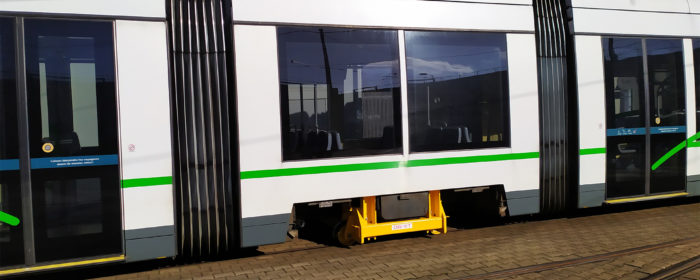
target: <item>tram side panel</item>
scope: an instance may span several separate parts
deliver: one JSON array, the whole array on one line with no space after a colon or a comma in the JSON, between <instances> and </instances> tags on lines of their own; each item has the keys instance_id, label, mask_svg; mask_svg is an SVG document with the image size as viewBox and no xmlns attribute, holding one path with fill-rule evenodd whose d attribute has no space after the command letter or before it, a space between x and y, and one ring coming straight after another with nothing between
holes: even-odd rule
<instances>
[{"instance_id":1,"label":"tram side panel","mask_svg":"<svg viewBox=\"0 0 700 280\"><path fill-rule=\"evenodd\" d=\"M578 89L579 135L580 151L579 162L580 170L578 192L579 201L578 208L601 206L605 198L605 126L605 94L601 40L601 36L588 36L578 35L576 39L576 54Z\"/></svg>"},{"instance_id":2,"label":"tram side panel","mask_svg":"<svg viewBox=\"0 0 700 280\"><path fill-rule=\"evenodd\" d=\"M272 243L283 242L288 225L293 204L297 203L426 191L462 188L475 186L504 185L511 216L539 212L539 164L538 113L535 44L534 34L507 34L508 55L510 147L500 148L430 152L409 154L406 146L403 153L359 157L282 161L282 133L280 113L280 82L278 72L276 26L234 25L237 78L237 87L241 175L241 242L243 247ZM451 159L480 159L467 163L450 163Z\"/></svg>"},{"instance_id":3,"label":"tram side panel","mask_svg":"<svg viewBox=\"0 0 700 280\"><path fill-rule=\"evenodd\" d=\"M163 1L151 0L123 0L119 2L119 5L115 5L113 1L107 0L60 0L62 1L48 0L25 1L19 0L3 1L1 9L4 12L16 12L25 13L78 15L121 16L152 18L165 18L165 11Z\"/></svg>"},{"instance_id":4,"label":"tram side panel","mask_svg":"<svg viewBox=\"0 0 700 280\"><path fill-rule=\"evenodd\" d=\"M116 20L116 37L118 72L121 156L124 233L126 262L165 257L176 256L173 198L170 116L166 27L165 22L148 22Z\"/></svg>"}]
</instances>

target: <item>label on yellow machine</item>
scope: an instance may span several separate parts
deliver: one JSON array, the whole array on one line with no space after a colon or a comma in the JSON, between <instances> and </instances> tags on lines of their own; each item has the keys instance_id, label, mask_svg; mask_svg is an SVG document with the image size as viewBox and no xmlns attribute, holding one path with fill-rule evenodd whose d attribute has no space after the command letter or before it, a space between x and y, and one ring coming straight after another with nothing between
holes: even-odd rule
<instances>
[{"instance_id":1,"label":"label on yellow machine","mask_svg":"<svg viewBox=\"0 0 700 280\"><path fill-rule=\"evenodd\" d=\"M398 224L392 225L392 231L399 230L411 229L413 224L414 223L401 223L403 224Z\"/></svg>"}]
</instances>

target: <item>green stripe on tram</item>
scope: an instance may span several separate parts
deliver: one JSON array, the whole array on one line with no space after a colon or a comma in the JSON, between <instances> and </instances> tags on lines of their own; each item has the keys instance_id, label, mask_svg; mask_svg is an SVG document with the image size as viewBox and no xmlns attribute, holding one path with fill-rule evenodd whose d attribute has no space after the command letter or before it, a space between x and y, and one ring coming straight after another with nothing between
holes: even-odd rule
<instances>
[{"instance_id":1,"label":"green stripe on tram","mask_svg":"<svg viewBox=\"0 0 700 280\"><path fill-rule=\"evenodd\" d=\"M700 142L696 142L696 140L700 139L700 131L694 135L680 143L673 148L656 161L652 166L652 170L655 170L664 163L670 158L684 148L689 147L700 147Z\"/></svg>"},{"instance_id":2,"label":"green stripe on tram","mask_svg":"<svg viewBox=\"0 0 700 280\"><path fill-rule=\"evenodd\" d=\"M432 159L410 160L404 165L407 167L432 166L438 165L457 164L499 161L511 160L526 159L539 158L539 152L531 152L527 153L516 153L508 154L486 155L474 156L462 157L442 158Z\"/></svg>"},{"instance_id":3,"label":"green stripe on tram","mask_svg":"<svg viewBox=\"0 0 700 280\"><path fill-rule=\"evenodd\" d=\"M265 170L245 171L241 172L241 179L265 178L270 177L276 177L327 173L343 172L386 169L397 168L399 167L399 162L379 162L375 163L368 163L324 166L309 167L278 169Z\"/></svg>"},{"instance_id":4,"label":"green stripe on tram","mask_svg":"<svg viewBox=\"0 0 700 280\"><path fill-rule=\"evenodd\" d=\"M130 179L122 180L121 183L122 188L143 187L147 186L166 185L172 184L173 182L172 176L165 176L163 177L142 178L134 179Z\"/></svg>"},{"instance_id":5,"label":"green stripe on tram","mask_svg":"<svg viewBox=\"0 0 700 280\"><path fill-rule=\"evenodd\" d=\"M586 149L580 149L579 153L581 154L579 155L583 155L600 154L605 154L606 152L606 148L590 148Z\"/></svg>"},{"instance_id":6,"label":"green stripe on tram","mask_svg":"<svg viewBox=\"0 0 700 280\"><path fill-rule=\"evenodd\" d=\"M20 221L17 217L14 216L1 211L0 212L0 223L5 223L10 225L11 226L15 226L19 225Z\"/></svg>"},{"instance_id":7,"label":"green stripe on tram","mask_svg":"<svg viewBox=\"0 0 700 280\"><path fill-rule=\"evenodd\" d=\"M309 167L247 171L240 172L241 179L251 179L288 176L344 172L372 170L389 169L403 167L435 166L442 165L470 163L499 161L525 159L539 158L540 152L530 152L526 153L519 153L460 157L429 159L411 160L404 162L395 161L391 162L366 163Z\"/></svg>"}]
</instances>

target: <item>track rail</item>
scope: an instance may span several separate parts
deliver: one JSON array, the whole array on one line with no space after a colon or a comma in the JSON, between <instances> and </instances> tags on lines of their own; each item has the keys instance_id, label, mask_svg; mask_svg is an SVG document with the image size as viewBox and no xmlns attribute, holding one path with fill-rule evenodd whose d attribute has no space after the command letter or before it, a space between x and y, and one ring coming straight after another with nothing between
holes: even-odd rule
<instances>
[{"instance_id":1,"label":"track rail","mask_svg":"<svg viewBox=\"0 0 700 280\"><path fill-rule=\"evenodd\" d=\"M548 263L498 271L477 275L462 279L468 279L472 280L483 279L501 278L556 269L566 267L592 263L629 255L656 250L693 242L700 241L700 236L696 237L684 239L627 249L603 254L562 261L552 262ZM668 271L659 277L649 279L671 279L689 272L696 268L700 268L700 256L678 265L678 269Z\"/></svg>"},{"instance_id":2,"label":"track rail","mask_svg":"<svg viewBox=\"0 0 700 280\"><path fill-rule=\"evenodd\" d=\"M670 267L653 274L643 279L645 280L656 280L677 279L686 274L697 269L700 269L700 254L698 256L674 265Z\"/></svg>"}]
</instances>

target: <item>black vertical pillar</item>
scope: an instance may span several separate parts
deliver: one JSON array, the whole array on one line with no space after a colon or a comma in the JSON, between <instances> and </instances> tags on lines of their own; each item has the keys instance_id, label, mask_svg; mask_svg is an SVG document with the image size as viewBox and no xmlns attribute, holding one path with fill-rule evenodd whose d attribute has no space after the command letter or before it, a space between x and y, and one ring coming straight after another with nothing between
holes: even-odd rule
<instances>
[{"instance_id":1,"label":"black vertical pillar","mask_svg":"<svg viewBox=\"0 0 700 280\"><path fill-rule=\"evenodd\" d=\"M533 0L533 6L535 18L535 30L537 49L540 122L540 204L541 212L545 214L555 214L565 210L571 203L575 202L575 193L571 187L575 185L578 153L576 112L577 108L576 103L573 46L569 28L570 19L566 0Z\"/></svg>"},{"instance_id":2,"label":"black vertical pillar","mask_svg":"<svg viewBox=\"0 0 700 280\"><path fill-rule=\"evenodd\" d=\"M172 124L174 147L174 178L176 202L176 220L179 252L182 257L196 259L227 254L237 247L239 217L238 204L238 164L237 155L235 105L233 75L232 29L230 0L166 0L169 38L172 113Z\"/></svg>"}]
</instances>

